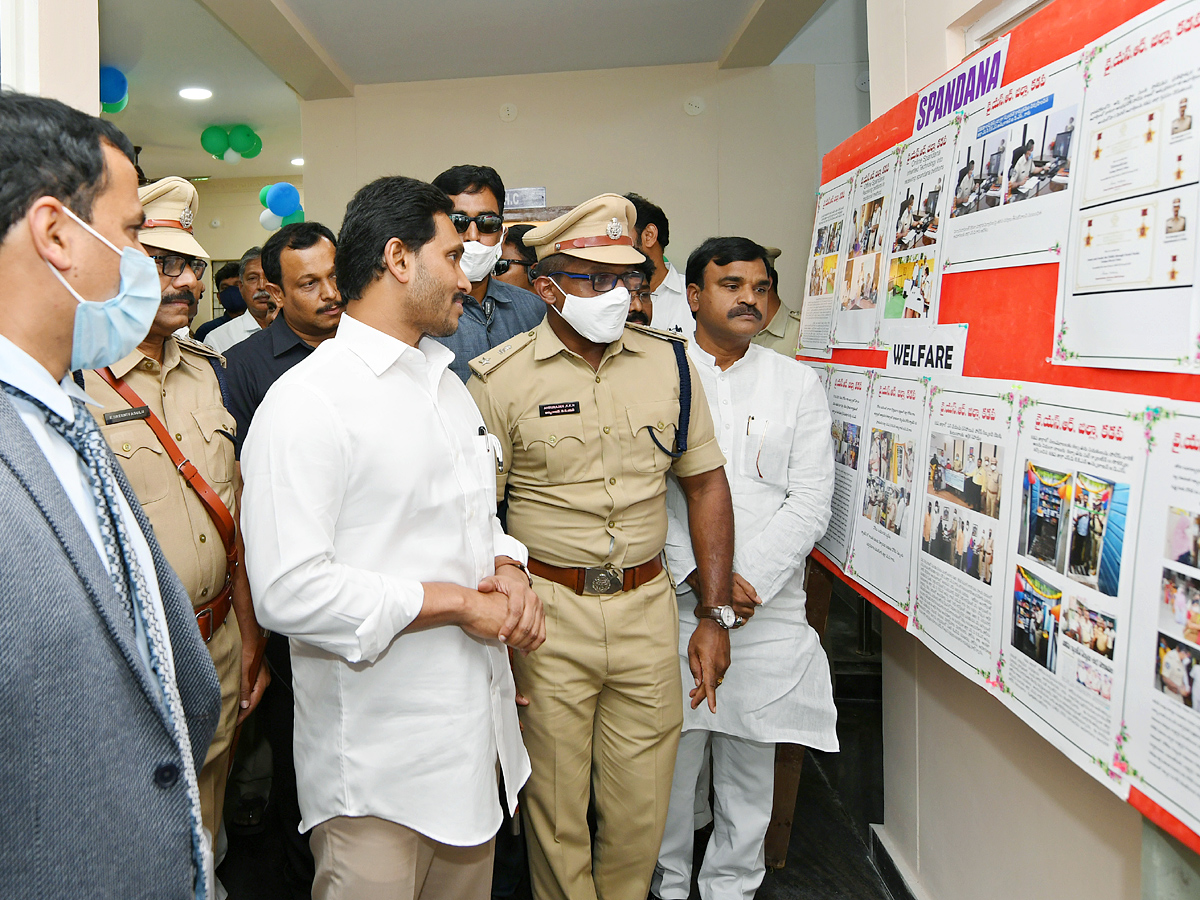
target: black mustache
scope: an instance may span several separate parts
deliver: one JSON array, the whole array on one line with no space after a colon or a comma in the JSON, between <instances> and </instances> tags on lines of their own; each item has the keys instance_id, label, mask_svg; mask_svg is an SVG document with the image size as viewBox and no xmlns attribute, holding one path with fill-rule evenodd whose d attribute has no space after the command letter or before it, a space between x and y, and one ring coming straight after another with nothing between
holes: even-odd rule
<instances>
[{"instance_id":1,"label":"black mustache","mask_svg":"<svg viewBox=\"0 0 1200 900\"><path fill-rule=\"evenodd\" d=\"M461 302L465 306L470 298L469 294L462 292L456 292L452 299Z\"/></svg>"},{"instance_id":2,"label":"black mustache","mask_svg":"<svg viewBox=\"0 0 1200 900\"><path fill-rule=\"evenodd\" d=\"M190 304L196 301L193 295L189 292L177 292L172 294L163 296L161 302L163 304L178 302L185 302Z\"/></svg>"},{"instance_id":3,"label":"black mustache","mask_svg":"<svg viewBox=\"0 0 1200 900\"><path fill-rule=\"evenodd\" d=\"M762 313L757 307L746 304L739 304L728 312L728 318L735 318L744 315L753 315L757 320L762 320Z\"/></svg>"},{"instance_id":4,"label":"black mustache","mask_svg":"<svg viewBox=\"0 0 1200 900\"><path fill-rule=\"evenodd\" d=\"M338 309L345 309L349 303L344 299L324 305L317 310L319 314L324 313Z\"/></svg>"},{"instance_id":5,"label":"black mustache","mask_svg":"<svg viewBox=\"0 0 1200 900\"><path fill-rule=\"evenodd\" d=\"M630 313L627 318L627 321L649 326L650 322L649 319L644 312L635 311Z\"/></svg>"}]
</instances>

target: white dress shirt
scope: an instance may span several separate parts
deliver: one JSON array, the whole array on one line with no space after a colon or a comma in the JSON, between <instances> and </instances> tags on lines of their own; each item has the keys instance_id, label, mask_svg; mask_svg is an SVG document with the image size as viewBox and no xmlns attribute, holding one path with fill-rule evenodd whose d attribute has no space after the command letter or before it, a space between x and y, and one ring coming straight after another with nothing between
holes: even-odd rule
<instances>
[{"instance_id":1,"label":"white dress shirt","mask_svg":"<svg viewBox=\"0 0 1200 900\"><path fill-rule=\"evenodd\" d=\"M250 312L246 312L236 318L214 329L206 335L205 343L217 352L223 354L230 348L255 333L261 330L261 325Z\"/></svg>"},{"instance_id":2,"label":"white dress shirt","mask_svg":"<svg viewBox=\"0 0 1200 900\"><path fill-rule=\"evenodd\" d=\"M651 321L651 327L682 335L690 340L694 339L695 329L695 320L687 300L685 278L668 260L667 264L667 274L657 290L652 292L653 311Z\"/></svg>"},{"instance_id":3,"label":"white dress shirt","mask_svg":"<svg viewBox=\"0 0 1200 900\"><path fill-rule=\"evenodd\" d=\"M530 771L516 716L515 690L505 646L472 637L455 625L401 634L423 608L423 582L450 582L473 588L493 571L496 554L527 561L524 545L504 534L495 515L495 458L481 417L464 384L447 368L454 354L428 337L415 348L344 315L337 334L276 382L257 411L242 454L247 568L260 625L290 637L295 699L295 759L303 832L334 816L373 816L399 823L442 843L471 847L490 840L502 821L497 796L496 759L501 762L510 810Z\"/></svg>"},{"instance_id":4,"label":"white dress shirt","mask_svg":"<svg viewBox=\"0 0 1200 900\"><path fill-rule=\"evenodd\" d=\"M47 423L45 412L39 407L21 398L6 394L50 465L98 553L100 560L111 577L111 569L101 536L97 510L85 464L70 443ZM74 382L69 374L57 384L45 367L5 337L0 336L0 381L17 388L38 400L68 423L75 422L73 399L78 399L87 404L100 405ZM168 633L154 561L149 546L122 491L114 485L114 491L135 556L143 571L149 594L149 607L156 616L162 633ZM135 617L135 643L150 679L160 690L150 665L148 639L140 617ZM169 678L174 676L173 659L169 642L166 648L165 670Z\"/></svg>"},{"instance_id":5,"label":"white dress shirt","mask_svg":"<svg viewBox=\"0 0 1200 900\"><path fill-rule=\"evenodd\" d=\"M712 411L733 501L735 534L734 570L754 587L763 603L745 626L730 631L732 663L719 690L716 714L704 704L694 711L684 695L684 730L705 729L763 742L790 742L828 751L837 750L836 719L828 662L817 636L805 616L804 562L829 523L834 474L830 414L821 384L812 368L753 343L741 359L722 372L710 355L692 341L688 348ZM682 582L696 567L688 529L686 499L673 477L668 482L668 530L666 556L673 579L679 585L681 664L686 684L692 684L686 661L687 644L698 622L693 613L698 597Z\"/></svg>"}]
</instances>

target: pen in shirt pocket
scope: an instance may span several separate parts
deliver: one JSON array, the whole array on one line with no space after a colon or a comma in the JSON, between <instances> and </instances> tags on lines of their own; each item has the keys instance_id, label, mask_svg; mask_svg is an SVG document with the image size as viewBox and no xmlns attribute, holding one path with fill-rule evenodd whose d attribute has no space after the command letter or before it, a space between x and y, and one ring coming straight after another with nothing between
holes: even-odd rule
<instances>
[{"instance_id":1,"label":"pen in shirt pocket","mask_svg":"<svg viewBox=\"0 0 1200 900\"><path fill-rule=\"evenodd\" d=\"M497 473L503 471L503 453L501 445L498 439L494 435L487 431L486 427L481 425L478 430L478 435L484 439L485 446L485 450L490 449L495 455Z\"/></svg>"}]
</instances>

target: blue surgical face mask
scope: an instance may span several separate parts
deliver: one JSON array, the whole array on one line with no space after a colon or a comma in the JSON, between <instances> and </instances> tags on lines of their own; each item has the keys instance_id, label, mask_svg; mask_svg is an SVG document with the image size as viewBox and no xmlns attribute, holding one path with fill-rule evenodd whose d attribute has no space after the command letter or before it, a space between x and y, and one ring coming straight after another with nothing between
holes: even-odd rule
<instances>
[{"instance_id":1,"label":"blue surgical face mask","mask_svg":"<svg viewBox=\"0 0 1200 900\"><path fill-rule=\"evenodd\" d=\"M120 256L120 287L116 296L104 302L86 301L51 263L46 263L54 275L78 302L74 319L71 370L104 368L122 359L135 349L148 333L161 303L161 286L156 264L153 259L132 246L121 250L64 206L63 210L81 226Z\"/></svg>"}]
</instances>

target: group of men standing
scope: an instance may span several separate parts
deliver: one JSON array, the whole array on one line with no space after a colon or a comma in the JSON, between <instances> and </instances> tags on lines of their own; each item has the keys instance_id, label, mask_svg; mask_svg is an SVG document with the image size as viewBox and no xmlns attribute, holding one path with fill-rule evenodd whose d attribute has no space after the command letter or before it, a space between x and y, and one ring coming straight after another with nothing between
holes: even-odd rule
<instances>
[{"instance_id":1,"label":"group of men standing","mask_svg":"<svg viewBox=\"0 0 1200 900\"><path fill-rule=\"evenodd\" d=\"M191 184L173 177L138 188L129 141L111 125L49 100L0 93L0 158L9 184L0 196L0 278L17 289L0 296L0 591L10 599L14 641L0 651L7 715L0 739L9 773L0 792L8 823L0 879L5 896L78 896L103 886L130 896L217 897L212 851L237 724L262 700L279 783L295 782L295 809L276 805L297 842L296 888L321 898L485 898L491 890L495 834L521 804L534 897L622 900L689 895L694 804L706 760L712 768L714 831L699 878L704 898L752 897L764 874L763 841L771 809L775 742L837 749L829 666L804 613L803 562L828 523L833 471L829 410L812 370L752 342L786 342L796 314L779 300L773 255L748 238L712 238L692 252L683 275L664 258L670 230L663 211L639 196L600 195L506 243L501 177L489 167L454 166L429 184L400 176L377 179L350 199L339 236L318 223L289 224L239 262L236 287L248 311L209 331L207 346L182 335L209 259L191 231L199 206ZM46 822L31 841L23 822ZM523 275L529 291L497 275Z\"/></svg>"}]
</instances>

